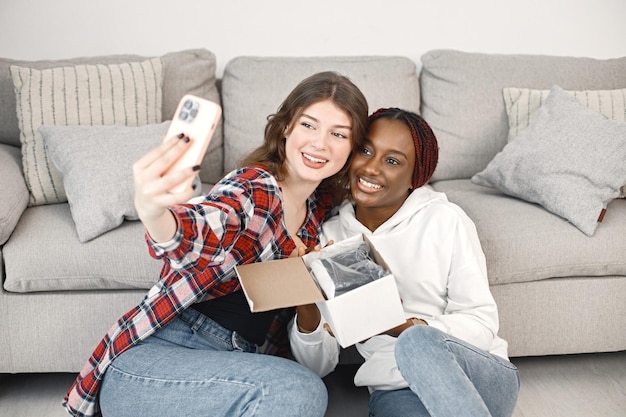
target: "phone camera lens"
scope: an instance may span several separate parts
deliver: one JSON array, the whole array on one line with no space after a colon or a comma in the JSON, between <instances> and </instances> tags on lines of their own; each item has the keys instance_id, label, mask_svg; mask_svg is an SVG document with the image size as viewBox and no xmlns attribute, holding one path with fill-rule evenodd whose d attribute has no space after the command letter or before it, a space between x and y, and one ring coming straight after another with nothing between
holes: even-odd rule
<instances>
[{"instance_id":1,"label":"phone camera lens","mask_svg":"<svg viewBox=\"0 0 626 417\"><path fill-rule=\"evenodd\" d=\"M178 117L180 120L185 121L189 123L195 118L199 109L199 104L193 100L189 99L184 102Z\"/></svg>"}]
</instances>

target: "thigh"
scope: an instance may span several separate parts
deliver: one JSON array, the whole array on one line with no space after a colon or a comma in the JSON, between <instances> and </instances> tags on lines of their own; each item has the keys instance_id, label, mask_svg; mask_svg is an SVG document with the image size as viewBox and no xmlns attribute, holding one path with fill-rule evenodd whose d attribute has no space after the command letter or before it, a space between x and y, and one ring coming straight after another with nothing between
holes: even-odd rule
<instances>
[{"instance_id":1,"label":"thigh","mask_svg":"<svg viewBox=\"0 0 626 417\"><path fill-rule=\"evenodd\" d=\"M405 389L386 391L379 390L372 393L369 404L369 417L431 417L417 396L408 388Z\"/></svg>"},{"instance_id":2,"label":"thigh","mask_svg":"<svg viewBox=\"0 0 626 417\"><path fill-rule=\"evenodd\" d=\"M104 417L118 417L144 415L175 416L270 416L274 417L299 415L304 416L323 416L327 403L327 394L324 384L318 376L296 362L287 359L236 350L225 350L212 340L206 345L195 337L190 339L180 323L129 349L114 360L105 373L100 396L100 404ZM173 327L178 328L173 336ZM227 342L229 338L219 336ZM203 332L195 331L199 336Z\"/></svg>"}]
</instances>

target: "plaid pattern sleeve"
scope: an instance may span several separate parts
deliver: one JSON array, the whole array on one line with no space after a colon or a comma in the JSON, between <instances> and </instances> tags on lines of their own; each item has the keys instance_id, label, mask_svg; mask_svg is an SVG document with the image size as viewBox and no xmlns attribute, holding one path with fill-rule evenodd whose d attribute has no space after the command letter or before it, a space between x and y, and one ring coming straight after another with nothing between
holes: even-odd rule
<instances>
[{"instance_id":1,"label":"plaid pattern sleeve","mask_svg":"<svg viewBox=\"0 0 626 417\"><path fill-rule=\"evenodd\" d=\"M63 404L71 415L80 417L99 416L98 394L102 379L109 365L117 356L146 338L192 304L229 293L240 287L234 269L235 265L285 257L296 247L281 225L282 207L278 185L272 175L263 169L255 167L237 171L224 178L206 197L175 207L173 211L178 221L178 230L174 239L166 245L159 245L147 238L151 255L165 259L159 282L149 291L140 304L119 319L98 345L66 395ZM309 216L300 233L305 245L316 245L320 225L328 210L327 199L310 198L309 203ZM284 354L288 346L279 340L282 326L278 321L271 329L275 334L268 337L269 353Z\"/></svg>"}]
</instances>

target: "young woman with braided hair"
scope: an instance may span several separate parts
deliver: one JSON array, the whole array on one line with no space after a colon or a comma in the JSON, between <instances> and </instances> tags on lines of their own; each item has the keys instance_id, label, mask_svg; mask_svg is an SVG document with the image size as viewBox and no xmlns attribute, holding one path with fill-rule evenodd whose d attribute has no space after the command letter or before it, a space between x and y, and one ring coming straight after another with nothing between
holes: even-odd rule
<instances>
[{"instance_id":1,"label":"young woman with braided hair","mask_svg":"<svg viewBox=\"0 0 626 417\"><path fill-rule=\"evenodd\" d=\"M438 157L438 142L426 121L417 114L394 108L379 109L371 117L365 145L355 151L349 172L352 200L343 203L338 214L323 225L324 241L337 241L362 233L372 241L393 272L403 304L406 320L402 325L357 344L356 348L365 360L355 376L355 385L368 387L370 391L370 416L420 416L447 417L512 416L519 390L519 375L515 366L507 360L507 342L497 336L498 326L497 308L489 289L485 260L474 224L458 206L448 201L444 193L436 192L426 185L435 170ZM291 347L296 359L323 377L338 364L339 346L316 306L300 306L290 328Z\"/></svg>"}]
</instances>

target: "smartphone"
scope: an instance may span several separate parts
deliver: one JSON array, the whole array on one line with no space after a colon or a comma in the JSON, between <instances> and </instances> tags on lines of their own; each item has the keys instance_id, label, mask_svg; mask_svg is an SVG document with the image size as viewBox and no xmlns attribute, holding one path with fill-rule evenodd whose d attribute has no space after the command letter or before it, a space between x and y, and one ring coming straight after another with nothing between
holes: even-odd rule
<instances>
[{"instance_id":1,"label":"smartphone","mask_svg":"<svg viewBox=\"0 0 626 417\"><path fill-rule=\"evenodd\" d=\"M220 105L211 101L189 94L183 96L177 107L175 114L165 136L164 140L183 133L191 139L191 144L188 150L166 171L169 172L192 167L201 163L217 125L220 119L222 111ZM190 186L193 181L193 177L175 187L169 192L179 192Z\"/></svg>"}]
</instances>

